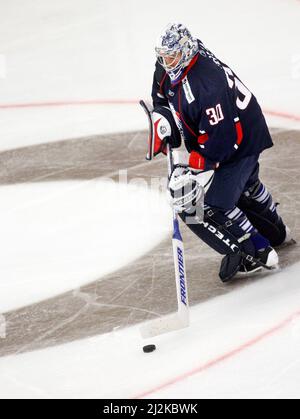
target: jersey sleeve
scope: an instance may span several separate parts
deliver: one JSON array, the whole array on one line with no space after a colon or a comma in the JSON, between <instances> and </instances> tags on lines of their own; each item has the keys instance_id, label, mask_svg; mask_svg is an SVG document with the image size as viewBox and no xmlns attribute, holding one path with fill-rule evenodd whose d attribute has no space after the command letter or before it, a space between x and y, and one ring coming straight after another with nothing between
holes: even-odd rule
<instances>
[{"instance_id":1,"label":"jersey sleeve","mask_svg":"<svg viewBox=\"0 0 300 419\"><path fill-rule=\"evenodd\" d=\"M152 94L153 106L154 108L158 106L169 106L168 101L164 94L164 88L163 90L164 85L167 75L162 66L160 66L158 62L156 64L153 81L152 90Z\"/></svg>"},{"instance_id":2,"label":"jersey sleeve","mask_svg":"<svg viewBox=\"0 0 300 419\"><path fill-rule=\"evenodd\" d=\"M202 99L199 124L199 135L198 139L199 151L204 157L215 163L222 163L227 161L236 153L243 138L242 127L240 123L234 98L227 86L222 86L222 89Z\"/></svg>"}]
</instances>

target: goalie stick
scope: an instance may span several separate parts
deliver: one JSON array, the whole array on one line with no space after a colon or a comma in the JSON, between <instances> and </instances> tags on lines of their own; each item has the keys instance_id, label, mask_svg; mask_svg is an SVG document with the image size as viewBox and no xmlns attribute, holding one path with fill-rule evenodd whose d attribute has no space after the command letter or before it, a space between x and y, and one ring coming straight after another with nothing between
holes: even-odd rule
<instances>
[{"instance_id":1,"label":"goalie stick","mask_svg":"<svg viewBox=\"0 0 300 419\"><path fill-rule=\"evenodd\" d=\"M189 312L188 291L185 261L184 247L182 237L180 232L179 219L177 212L173 209L173 235L172 240L175 271L175 277L177 297L178 309L176 313L159 318L144 324L141 328L141 333L143 338L151 338L156 336L189 327ZM140 101L140 103L147 115L149 122L149 134L147 160L153 160L154 140L154 135L152 117L152 113L144 101ZM173 170L173 158L171 146L168 144L168 172L170 177Z\"/></svg>"},{"instance_id":2,"label":"goalie stick","mask_svg":"<svg viewBox=\"0 0 300 419\"><path fill-rule=\"evenodd\" d=\"M146 103L142 100L139 102L142 107L144 110L147 116L149 124L149 128L148 147L148 151L146 156L146 160L150 161L153 160L154 154L154 134L153 125L152 114Z\"/></svg>"}]
</instances>

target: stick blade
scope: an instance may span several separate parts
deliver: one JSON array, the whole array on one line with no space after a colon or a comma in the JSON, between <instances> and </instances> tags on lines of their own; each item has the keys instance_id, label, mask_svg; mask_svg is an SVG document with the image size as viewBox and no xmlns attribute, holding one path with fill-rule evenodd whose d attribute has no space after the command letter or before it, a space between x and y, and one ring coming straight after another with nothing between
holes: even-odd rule
<instances>
[{"instance_id":1,"label":"stick blade","mask_svg":"<svg viewBox=\"0 0 300 419\"><path fill-rule=\"evenodd\" d=\"M176 313L171 315L165 316L161 318L156 319L141 326L140 330L141 334L144 339L152 338L160 335L169 333L183 329L189 327L189 321L188 317L183 318L178 314L180 313Z\"/></svg>"}]
</instances>

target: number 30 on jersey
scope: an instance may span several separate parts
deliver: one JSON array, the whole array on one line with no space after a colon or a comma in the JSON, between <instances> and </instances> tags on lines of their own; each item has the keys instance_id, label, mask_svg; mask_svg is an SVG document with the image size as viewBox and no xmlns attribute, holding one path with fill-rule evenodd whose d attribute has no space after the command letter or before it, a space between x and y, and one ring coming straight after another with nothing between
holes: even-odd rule
<instances>
[{"instance_id":1,"label":"number 30 on jersey","mask_svg":"<svg viewBox=\"0 0 300 419\"><path fill-rule=\"evenodd\" d=\"M239 94L237 97L236 102L237 107L241 110L245 110L248 106L252 98L252 94L242 82L237 78L229 67L223 66L230 89L236 88ZM221 104L219 104L214 108L210 108L206 110L206 114L208 115L210 124L211 126L217 125L220 121L224 120L224 115L222 109Z\"/></svg>"},{"instance_id":2,"label":"number 30 on jersey","mask_svg":"<svg viewBox=\"0 0 300 419\"><path fill-rule=\"evenodd\" d=\"M206 110L206 113L209 117L209 121L212 126L217 125L220 121L224 120L224 115L222 109L221 104L219 104L214 108L210 108Z\"/></svg>"}]
</instances>

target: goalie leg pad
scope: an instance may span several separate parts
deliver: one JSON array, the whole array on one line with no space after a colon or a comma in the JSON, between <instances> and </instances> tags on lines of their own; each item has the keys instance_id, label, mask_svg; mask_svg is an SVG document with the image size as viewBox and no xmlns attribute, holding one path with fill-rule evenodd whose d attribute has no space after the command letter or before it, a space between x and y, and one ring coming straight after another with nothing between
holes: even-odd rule
<instances>
[{"instance_id":1,"label":"goalie leg pad","mask_svg":"<svg viewBox=\"0 0 300 419\"><path fill-rule=\"evenodd\" d=\"M254 256L258 247L266 247L270 244L261 237L263 243L256 243L254 239L253 241L251 236L255 237L257 232L243 212L236 208L231 211L223 212L214 208L206 207L205 209L203 221L198 220L183 212L181 217L191 231L195 234L210 247L220 254L225 255L238 253L242 251L247 254Z\"/></svg>"},{"instance_id":2,"label":"goalie leg pad","mask_svg":"<svg viewBox=\"0 0 300 419\"><path fill-rule=\"evenodd\" d=\"M277 204L275 204L271 195L263 184L258 180L242 195L238 204L239 208L246 214L249 220L261 234L269 240L272 247L280 246L286 240L286 227L282 219L277 212Z\"/></svg>"},{"instance_id":3,"label":"goalie leg pad","mask_svg":"<svg viewBox=\"0 0 300 419\"><path fill-rule=\"evenodd\" d=\"M194 219L192 223L192 218L188 218L186 213L181 214L182 219L195 234L210 247L219 253L225 256L222 261L219 274L220 278L223 282L228 282L239 272L242 266L249 257L252 260L258 256L260 252L270 248L271 250L269 241L259 234L242 211L238 207L225 213L219 210L211 208L206 208L203 221Z\"/></svg>"}]
</instances>

